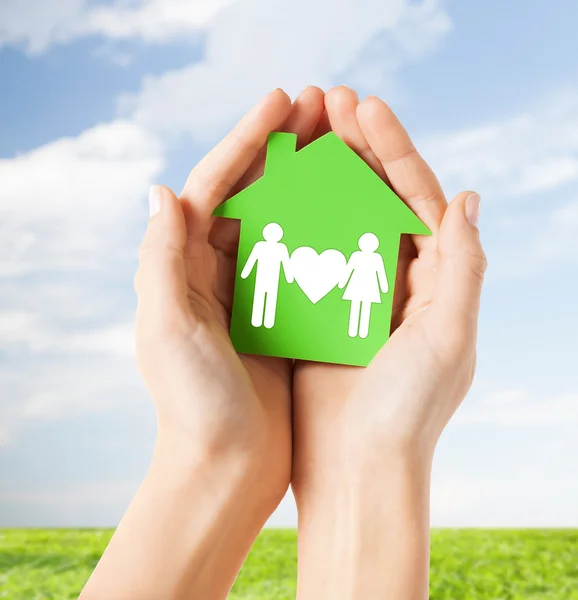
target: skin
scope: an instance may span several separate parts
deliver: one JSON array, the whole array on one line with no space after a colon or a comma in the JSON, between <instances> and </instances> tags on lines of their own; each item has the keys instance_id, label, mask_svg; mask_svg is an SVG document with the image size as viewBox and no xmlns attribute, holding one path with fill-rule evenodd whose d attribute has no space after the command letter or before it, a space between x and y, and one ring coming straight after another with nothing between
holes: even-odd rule
<instances>
[{"instance_id":1,"label":"skin","mask_svg":"<svg viewBox=\"0 0 578 600\"><path fill-rule=\"evenodd\" d=\"M228 332L239 229L236 223L211 217L212 211L231 194L262 175L268 133L278 128L298 134L299 145L308 142L324 111L323 91L308 87L293 104L284 92L276 89L239 122L233 131L191 171L179 199L166 187L154 188L161 211L151 217L140 251L135 286L137 293L136 344L139 367L157 410L158 438L150 470L80 598L91 599L225 598L254 539L287 490L290 481L292 449L291 416L291 363L286 360L253 356L237 356L230 342Z\"/></svg>"},{"instance_id":2,"label":"skin","mask_svg":"<svg viewBox=\"0 0 578 600\"><path fill-rule=\"evenodd\" d=\"M428 597L429 543L429 483L433 454L440 434L469 389L475 369L477 324L481 286L486 263L477 228L466 218L477 198L466 192L458 195L449 206L434 174L415 149L407 133L387 105L373 96L360 103L354 91L342 87L331 90L324 99L331 128L380 174L433 232L433 236L403 239L394 300L393 335L367 368L300 362L295 366L293 396L294 418L293 488L299 511L299 598L424 599Z\"/></svg>"},{"instance_id":3,"label":"skin","mask_svg":"<svg viewBox=\"0 0 578 600\"><path fill-rule=\"evenodd\" d=\"M433 173L414 150L409 138L389 108L375 97L359 103L354 92L341 86L324 95L318 88L306 88L293 104L285 93L276 89L248 114L225 139L193 169L179 198L161 185L152 189L152 214L141 249L135 285L138 295L136 338L138 364L158 413L158 438L150 470L80 598L225 598L255 537L292 483L299 510L299 598L395 598L400 600L427 599L429 474L436 440L470 386L474 370L477 315L485 261L476 228L466 218L476 203L462 193L448 206ZM434 232L431 238L404 239L396 288L393 337L367 369L310 363L296 363L276 358L236 355L228 336L239 229L237 222L210 217L215 206L262 175L266 141L270 130L297 132L300 147L332 128L382 176Z\"/></svg>"}]
</instances>

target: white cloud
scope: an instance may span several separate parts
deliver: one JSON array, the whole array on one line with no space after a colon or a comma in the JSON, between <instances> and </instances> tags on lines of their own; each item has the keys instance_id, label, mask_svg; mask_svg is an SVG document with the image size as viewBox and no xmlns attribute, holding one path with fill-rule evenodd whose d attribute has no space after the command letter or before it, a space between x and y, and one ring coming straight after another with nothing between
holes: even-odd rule
<instances>
[{"instance_id":1,"label":"white cloud","mask_svg":"<svg viewBox=\"0 0 578 600\"><path fill-rule=\"evenodd\" d=\"M62 419L122 406L124 398L144 395L132 362L132 324L110 316L119 308L104 302L108 267L136 254L136 229L142 229L146 191L164 169L165 148L161 142L169 133L182 132L211 141L262 94L280 85L295 93L308 83L326 85L344 78L369 86L390 85L395 72L407 61L416 59L432 49L451 27L449 19L436 0L421 1L331 0L283 2L279 0L199 1L155 0L101 4L80 0L33 2L33 6L10 0L0 6L0 44L23 45L29 53L40 53L52 45L95 34L110 40L137 38L160 43L208 27L203 61L181 70L146 80L141 93L131 99L126 118L93 127L75 137L58 139L24 154L0 161L0 279L0 352L19 357L18 362L0 371L3 394L0 417L4 430L28 420ZM46 274L54 274L55 281L46 282ZM82 278L89 270L95 279Z\"/></svg>"},{"instance_id":2,"label":"white cloud","mask_svg":"<svg viewBox=\"0 0 578 600\"><path fill-rule=\"evenodd\" d=\"M34 315L24 311L18 310L0 312L0 340L2 340L2 346L20 343L25 337L28 341L31 333L35 333L35 324Z\"/></svg>"},{"instance_id":3,"label":"white cloud","mask_svg":"<svg viewBox=\"0 0 578 600\"><path fill-rule=\"evenodd\" d=\"M523 390L514 389L492 392L478 399L473 398L464 403L454 418L456 423L480 424L517 427L524 426L539 426L578 425L578 393L572 392L540 397Z\"/></svg>"},{"instance_id":4,"label":"white cloud","mask_svg":"<svg viewBox=\"0 0 578 600\"><path fill-rule=\"evenodd\" d=\"M573 90L553 96L527 112L497 122L489 123L464 130L434 135L424 140L420 147L429 160L451 196L463 189L474 188L485 196L497 199L507 199L540 192L555 190L571 182L578 181L578 90Z\"/></svg>"},{"instance_id":5,"label":"white cloud","mask_svg":"<svg viewBox=\"0 0 578 600\"><path fill-rule=\"evenodd\" d=\"M293 94L309 82L324 86L344 82L363 89L395 91L397 70L434 49L451 28L451 22L438 1L378 0L295 0L292 4L278 0L181 0L114 1L99 5L87 0L5 0L0 3L0 45L15 45L35 54L82 37L96 36L108 41L136 39L152 43L189 39L206 30L206 47L201 63L145 80L141 93L123 101L126 118L90 129L76 137L57 140L18 157L0 161L0 353L19 360L0 362L0 439L34 422L75 418L131 405L152 410L132 358L132 324L109 298L112 294L102 273L92 282L76 281L87 268L95 269L113 257L135 252L136 240L130 235L136 219L142 227L146 190L164 168L163 136L181 131L210 142L259 96L280 85ZM430 136L421 147L450 192L475 186L487 197L520 197L527 194L555 190L578 179L578 91L554 97L524 113L464 130ZM519 473L513 463L511 478L501 462L491 476L446 473L433 481L433 521L438 525L575 524L576 484L548 471L549 465L576 454L574 447L549 451L540 468ZM572 425L578 424L578 395L570 393L543 398L515 390L492 394L464 405L456 417L456 424L488 426L488 432L513 428ZM30 526L32 513L42 526L47 506L60 513L59 523L71 525L70 510L78 524L87 524L86 514L95 514L104 497L123 496L109 513L116 519L136 486L104 483L33 494L12 492L0 500L34 507L22 523ZM541 250L544 257L578 252L573 231L578 224L578 205L568 201L551 212ZM270 524L295 525L295 508L289 493ZM61 277L57 282L34 276L57 271ZM111 53L123 62L131 58L115 51L114 42Z\"/></svg>"},{"instance_id":6,"label":"white cloud","mask_svg":"<svg viewBox=\"0 0 578 600\"><path fill-rule=\"evenodd\" d=\"M133 343L133 320L131 316L120 320L110 315L110 307L89 301L95 293L95 286L89 283L75 286L54 284L40 285L33 280L24 284L17 282L0 286L0 293L6 292L8 306L14 306L14 299L22 298L21 307L0 310L0 355L13 358L0 363L0 428L3 439L12 438L17 431L34 421L50 421L76 418L87 414L122 409L148 402L147 395L136 368ZM50 298L59 300L51 304ZM87 307L78 306L86 302Z\"/></svg>"},{"instance_id":7,"label":"white cloud","mask_svg":"<svg viewBox=\"0 0 578 600\"><path fill-rule=\"evenodd\" d=\"M406 0L393 0L385 3L374 0L321 0L312 3L307 0L296 0L291 3L267 0L245 0L220 13L206 34L204 57L202 61L182 69L146 79L142 91L135 96L123 98L122 108L140 123L151 130L173 133L189 132L198 139L212 141L258 98L276 87L282 87L293 95L309 83L325 87L335 83L347 82L376 91L393 85L393 76L402 65L431 51L451 27L451 22L436 0L427 0L417 3Z\"/></svg>"},{"instance_id":8,"label":"white cloud","mask_svg":"<svg viewBox=\"0 0 578 600\"><path fill-rule=\"evenodd\" d=\"M136 406L141 407L149 402L146 392L138 374L132 358L111 360L107 357L88 357L81 355L51 365L49 361L35 371L36 383L32 386L12 390L12 398L20 396L14 416L21 420L29 420L52 421L73 419L90 414L123 409Z\"/></svg>"},{"instance_id":9,"label":"white cloud","mask_svg":"<svg viewBox=\"0 0 578 600\"><path fill-rule=\"evenodd\" d=\"M142 0L138 3L126 6L119 2L109 6L99 6L87 12L87 23L79 26L77 32L98 33L110 39L120 39L141 38L148 42L167 42L207 27L220 11L238 0Z\"/></svg>"},{"instance_id":10,"label":"white cloud","mask_svg":"<svg viewBox=\"0 0 578 600\"><path fill-rule=\"evenodd\" d=\"M574 232L578 224L578 206L573 189L578 181L578 88L552 94L529 109L514 116L463 130L434 134L426 137L417 145L437 174L449 199L461 190L473 189L480 192L485 201L491 201L502 235L500 239L493 239L488 251L490 262L493 266L489 275L491 280L531 277L540 267L557 260L575 260L578 256L578 243ZM571 190L571 198L564 196ZM523 198L524 207L519 207Z\"/></svg>"},{"instance_id":11,"label":"white cloud","mask_svg":"<svg viewBox=\"0 0 578 600\"><path fill-rule=\"evenodd\" d=\"M132 222L148 187L164 168L164 152L158 136L170 132L188 132L201 139L213 139L262 94L280 84L295 92L309 82L329 84L343 73L366 81L387 79L406 60L415 59L430 49L451 27L448 17L435 0L412 3L407 0L394 0L383 5L373 0L321 0L313 5L305 0L290 3L255 0L210 2L150 1L127 4L118 2L107 5L69 3L43 3L44 19L37 21L48 24L50 10L71 30L71 23L83 11L100 15L101 30L110 37L129 35L129 28L152 32L173 31L165 21L183 30L214 20L206 39L204 61L145 81L142 91L129 102L133 106L126 119L93 127L74 138L59 139L16 158L0 160L0 177L4 185L0 199L0 275L13 276L40 269L93 267L99 262L101 253L123 252L127 227ZM21 3L2 4L4 39L14 23L22 24L13 31L23 31L27 19L20 20Z\"/></svg>"},{"instance_id":12,"label":"white cloud","mask_svg":"<svg viewBox=\"0 0 578 600\"><path fill-rule=\"evenodd\" d=\"M39 54L56 44L67 43L79 38L90 36L98 36L111 40L139 39L151 43L171 42L177 39L187 39L191 34L206 28L220 11L237 0L137 0L130 2L121 0L99 5L89 0L28 0L24 2L17 0L4 0L0 5L0 45L11 45L22 46L30 55Z\"/></svg>"},{"instance_id":13,"label":"white cloud","mask_svg":"<svg viewBox=\"0 0 578 600\"><path fill-rule=\"evenodd\" d=\"M29 53L34 54L41 52L53 43L63 38L63 32L72 28L81 16L86 5L86 0L29 0L25 2L18 0L3 0L0 4L0 46L9 45L24 46Z\"/></svg>"},{"instance_id":14,"label":"white cloud","mask_svg":"<svg viewBox=\"0 0 578 600\"><path fill-rule=\"evenodd\" d=\"M140 378L132 354L110 349L110 345L119 339L122 347L127 348L127 340L132 339L132 333L128 332L122 339L112 335L107 338L103 332L96 335L102 340L95 345L90 343L90 333L85 339L89 340L87 347L77 344L82 338L78 335L72 335L73 347L60 354L52 354L48 352L30 357L23 356L17 361L9 361L0 367L0 427L5 441L13 439L31 423L74 419L92 414L112 411L152 409L148 395ZM67 333L61 332L62 337L66 337ZM67 348L58 348L61 352Z\"/></svg>"},{"instance_id":15,"label":"white cloud","mask_svg":"<svg viewBox=\"0 0 578 600\"><path fill-rule=\"evenodd\" d=\"M132 321L126 299L119 304L118 295L106 285L110 274L104 267L118 266L122 257L135 255L139 231L144 225L146 188L163 168L162 149L157 140L132 123L118 121L90 129L76 138L61 139L16 158L0 161L0 175L3 185L0 207L0 221L5 229L0 239L0 355L10 358L0 363L0 429L3 440L11 438L31 421L75 418L87 414L124 408L147 397L134 363ZM128 274L126 290L130 292L133 282Z\"/></svg>"},{"instance_id":16,"label":"white cloud","mask_svg":"<svg viewBox=\"0 0 578 600\"><path fill-rule=\"evenodd\" d=\"M41 269L62 269L95 266L105 257L125 246L127 229L140 217L148 187L164 168L163 151L158 140L134 123L120 120L92 128L73 138L62 138L16 158L0 160L0 178L2 182L2 194L0 198L0 275L11 276Z\"/></svg>"},{"instance_id":17,"label":"white cloud","mask_svg":"<svg viewBox=\"0 0 578 600\"><path fill-rule=\"evenodd\" d=\"M133 340L133 323L132 319L85 329L79 327L75 330L64 332L58 327L49 323L45 315L17 310L7 310L0 313L0 350L9 352L16 346L24 349L31 355L49 354L54 355L65 355L69 353L73 354L100 355L112 358L130 358L134 355Z\"/></svg>"}]
</instances>

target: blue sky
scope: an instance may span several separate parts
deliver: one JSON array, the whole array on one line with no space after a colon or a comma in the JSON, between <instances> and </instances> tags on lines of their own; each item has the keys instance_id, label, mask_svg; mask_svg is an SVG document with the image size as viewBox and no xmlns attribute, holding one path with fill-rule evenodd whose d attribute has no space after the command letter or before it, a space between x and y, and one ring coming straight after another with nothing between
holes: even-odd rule
<instances>
[{"instance_id":1,"label":"blue sky","mask_svg":"<svg viewBox=\"0 0 578 600\"><path fill-rule=\"evenodd\" d=\"M483 199L481 230L490 265L482 306L478 374L473 390L440 441L433 475L432 516L433 525L578 526L578 483L576 477L578 410L576 276L578 259L578 62L575 47L578 5L570 0L490 2L384 0L236 0L32 1L7 0L0 9L0 525L115 525L146 470L155 432L153 411L132 357L133 278L136 251L147 220L146 197L150 183L162 182L179 190L189 170L251 104L278 85L294 95L305 85L349 84L362 94L377 93L394 107L451 196L463 189L479 190ZM289 497L270 521L275 525L295 525L295 509Z\"/></svg>"}]
</instances>

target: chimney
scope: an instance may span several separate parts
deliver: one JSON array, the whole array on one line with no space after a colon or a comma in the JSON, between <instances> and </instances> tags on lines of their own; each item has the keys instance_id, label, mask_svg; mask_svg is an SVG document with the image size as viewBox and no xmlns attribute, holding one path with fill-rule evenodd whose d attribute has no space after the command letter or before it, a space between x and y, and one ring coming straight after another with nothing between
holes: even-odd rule
<instances>
[{"instance_id":1,"label":"chimney","mask_svg":"<svg viewBox=\"0 0 578 600\"><path fill-rule=\"evenodd\" d=\"M296 152L297 134L274 132L269 135L266 158L265 169L265 175L272 174L279 170L283 167L283 163L292 155Z\"/></svg>"}]
</instances>

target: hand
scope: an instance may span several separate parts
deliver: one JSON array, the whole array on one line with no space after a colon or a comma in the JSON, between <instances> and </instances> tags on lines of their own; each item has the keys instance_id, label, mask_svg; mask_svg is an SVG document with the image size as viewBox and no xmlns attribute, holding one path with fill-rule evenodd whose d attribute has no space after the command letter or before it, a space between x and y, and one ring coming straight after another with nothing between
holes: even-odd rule
<instances>
[{"instance_id":1,"label":"hand","mask_svg":"<svg viewBox=\"0 0 578 600\"><path fill-rule=\"evenodd\" d=\"M82 593L82 598L204 598L211 600L225 598L256 535L287 490L291 469L291 367L289 361L262 357L237 356L231 344L228 331L239 229L236 222L212 219L212 212L230 193L250 183L262 173L264 152L269 132L281 128L297 134L300 145L308 142L324 110L322 91L308 87L293 104L281 90L271 93L217 147L192 170L179 200L169 189L157 185L151 189L151 217L140 252L140 265L134 284L138 294L136 341L138 363L158 413L158 436L149 472L123 518L103 556Z\"/></svg>"},{"instance_id":2,"label":"hand","mask_svg":"<svg viewBox=\"0 0 578 600\"><path fill-rule=\"evenodd\" d=\"M439 436L470 387L475 369L477 324L482 280L486 265L477 230L478 196L464 191L448 205L435 175L416 151L408 135L390 109L374 96L359 103L355 92L343 87L328 91L325 102L331 128L355 150L384 179L433 232L433 236L402 239L393 310L392 337L367 368L299 362L294 371L294 455L292 483L300 515L300 564L304 566L299 588L318 598L332 596L315 596L311 579L334 582L335 586L355 585L350 581L343 583L337 567L325 575L307 567L323 549L318 540L324 536L342 550L352 535L348 548L361 548L362 540L382 533L377 513L389 506L388 527L373 555L384 559L379 568L397 573L406 586L399 588L377 573L368 576L350 596L342 592L341 597L372 597L419 598L427 596L427 568L419 573L416 567L426 565L428 521L423 511L427 511L431 460ZM363 511L371 522L364 532L348 520L367 501L374 507ZM343 537L321 531L323 521L333 531L341 521L338 506L349 506ZM413 505L421 507L418 517L408 517L410 524L400 533L396 520ZM340 557L335 564L371 564L371 557ZM394 551L388 544L387 537L399 532ZM413 548L405 555L414 557L402 564L399 559L413 542ZM405 567L408 576L405 581L401 573ZM359 573L350 576L363 580Z\"/></svg>"},{"instance_id":3,"label":"hand","mask_svg":"<svg viewBox=\"0 0 578 600\"><path fill-rule=\"evenodd\" d=\"M251 183L262 173L265 147L269 133L280 128L297 134L301 145L308 141L323 112L323 93L316 88L307 88L292 105L288 96L280 90L271 93L237 125L229 135L193 169L178 200L171 191L163 187L154 188L152 203L153 213L140 252L140 264L135 283L139 298L136 327L136 342L139 367L157 409L160 436L176 437L195 453L217 455L228 454L249 457L253 470L259 473L263 483L261 493L268 510L272 510L285 493L290 478L291 458L290 398L291 372L289 361L266 357L238 356L231 345L228 334L239 230L239 222L212 218L212 211L233 192Z\"/></svg>"},{"instance_id":4,"label":"hand","mask_svg":"<svg viewBox=\"0 0 578 600\"><path fill-rule=\"evenodd\" d=\"M291 471L291 368L288 361L262 357L237 356L230 342L228 332L239 230L238 223L212 219L213 209L231 193L252 182L262 173L265 147L269 133L281 127L297 134L300 145L308 142L324 111L322 91L308 87L293 104L280 89L267 96L191 173L179 200L168 188L153 186L150 198L151 215L140 253L140 265L134 282L138 295L136 343L139 366L158 413L158 437L148 474L130 505L98 565L82 593L81 598L204 598L214 600L225 598L254 539L286 491Z\"/></svg>"},{"instance_id":5,"label":"hand","mask_svg":"<svg viewBox=\"0 0 578 600\"><path fill-rule=\"evenodd\" d=\"M327 93L325 102L332 129L376 170L432 231L433 235L402 239L393 310L393 335L367 368L304 362L297 362L294 375L295 447L294 482L299 484L302 478L308 479L315 470L309 460L321 460L322 444L328 445L325 451L330 457L345 438L354 445L357 438L365 447L369 442L380 444L386 450L392 447L431 453L443 429L470 387L475 367L477 323L481 286L486 262L480 245L477 227L467 221L466 212L475 208L475 197L466 203L469 192L460 193L448 207L440 185L431 170L415 150L406 132L389 108L377 98L371 97L360 103L352 90L340 86ZM338 438L329 435L328 427L340 432Z\"/></svg>"}]
</instances>

